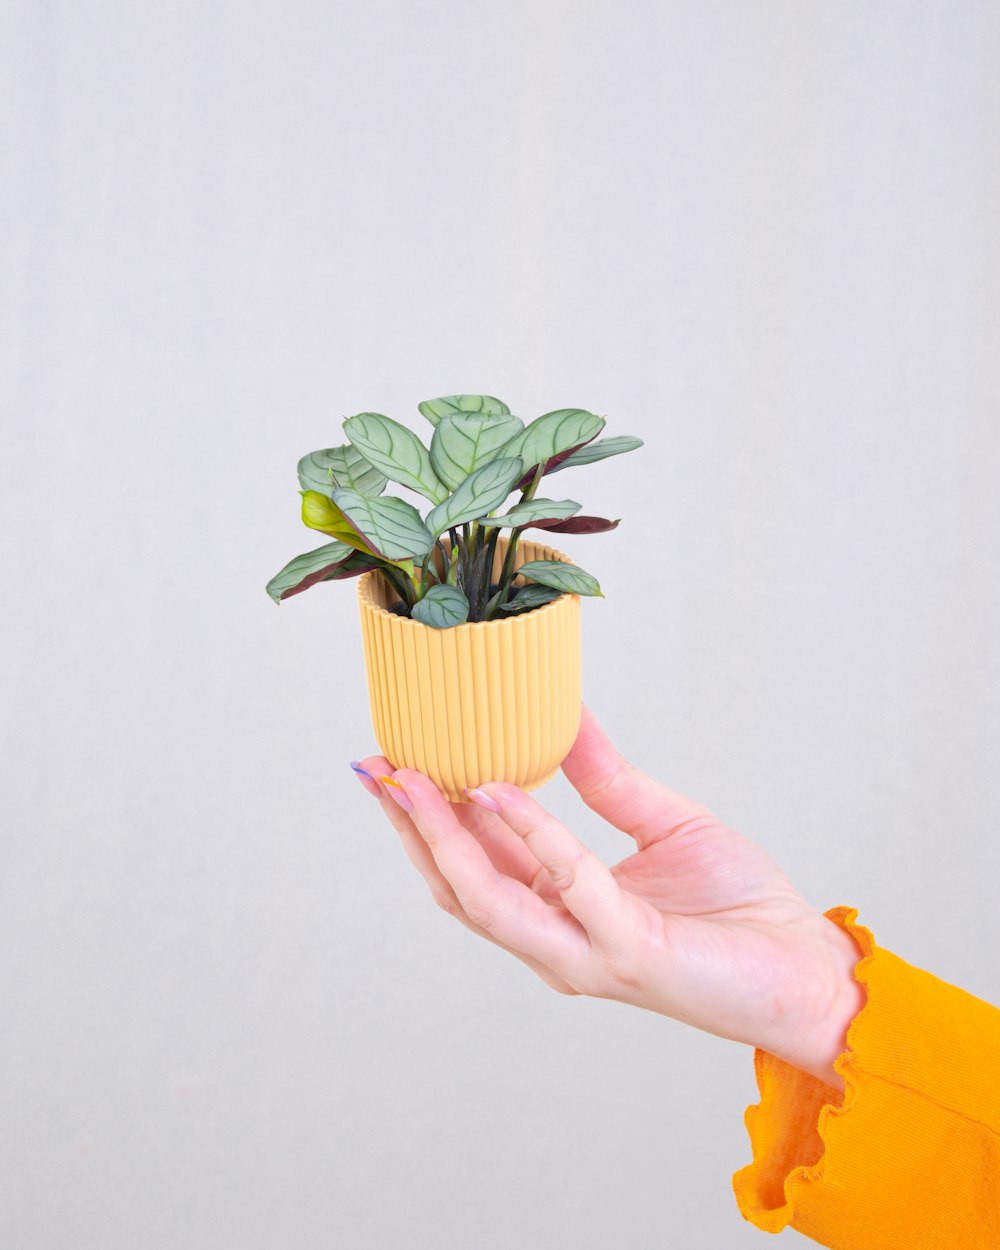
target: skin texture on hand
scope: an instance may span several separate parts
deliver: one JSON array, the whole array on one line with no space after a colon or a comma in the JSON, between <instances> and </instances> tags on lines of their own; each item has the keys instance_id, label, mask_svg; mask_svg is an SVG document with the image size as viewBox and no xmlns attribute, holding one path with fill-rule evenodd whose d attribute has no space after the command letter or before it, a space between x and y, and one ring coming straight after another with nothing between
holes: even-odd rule
<instances>
[{"instance_id":1,"label":"skin texture on hand","mask_svg":"<svg viewBox=\"0 0 1000 1250\"><path fill-rule=\"evenodd\" d=\"M362 783L375 794L438 905L474 932L508 950L558 992L614 999L666 1015L708 1032L763 1049L840 1089L843 1083L831 1065L844 1046L847 1027L864 1003L852 971L861 954L850 936L808 904L762 848L725 825L704 806L670 790L636 770L618 753L585 707L579 736L562 769L587 806L631 838L636 850L610 869L532 797L505 782L480 785L471 804L449 804L426 777L409 769L395 772L382 756L359 761Z\"/></svg>"}]
</instances>

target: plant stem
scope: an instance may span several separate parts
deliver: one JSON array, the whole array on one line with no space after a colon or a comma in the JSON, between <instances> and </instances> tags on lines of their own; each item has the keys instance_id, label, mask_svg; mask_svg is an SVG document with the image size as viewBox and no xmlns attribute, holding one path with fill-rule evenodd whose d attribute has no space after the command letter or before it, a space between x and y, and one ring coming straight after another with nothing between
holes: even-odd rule
<instances>
[{"instance_id":1,"label":"plant stem","mask_svg":"<svg viewBox=\"0 0 1000 1250\"><path fill-rule=\"evenodd\" d=\"M399 570L385 564L379 564L379 570L409 609L415 601L410 592L411 586L408 580Z\"/></svg>"},{"instance_id":2,"label":"plant stem","mask_svg":"<svg viewBox=\"0 0 1000 1250\"><path fill-rule=\"evenodd\" d=\"M420 597L422 598L427 592L432 563L434 548L432 547L425 557L422 568L420 582Z\"/></svg>"},{"instance_id":3,"label":"plant stem","mask_svg":"<svg viewBox=\"0 0 1000 1250\"><path fill-rule=\"evenodd\" d=\"M521 532L520 528L515 528L512 532L508 545L499 581L498 595L499 599L488 619L492 619L503 603L507 601L510 586L514 573L514 560ZM520 502L525 503L533 498L544 474L545 462L537 466L536 470L531 482L522 495Z\"/></svg>"},{"instance_id":4,"label":"plant stem","mask_svg":"<svg viewBox=\"0 0 1000 1250\"><path fill-rule=\"evenodd\" d=\"M544 462L538 465L532 481L523 493L520 502L523 503L530 500L534 497L538 487L544 474L545 465Z\"/></svg>"},{"instance_id":5,"label":"plant stem","mask_svg":"<svg viewBox=\"0 0 1000 1250\"><path fill-rule=\"evenodd\" d=\"M487 543L487 557L486 561L491 581L492 581L492 571L495 561L495 554L500 534L500 526L493 526L491 530L490 536Z\"/></svg>"}]
</instances>

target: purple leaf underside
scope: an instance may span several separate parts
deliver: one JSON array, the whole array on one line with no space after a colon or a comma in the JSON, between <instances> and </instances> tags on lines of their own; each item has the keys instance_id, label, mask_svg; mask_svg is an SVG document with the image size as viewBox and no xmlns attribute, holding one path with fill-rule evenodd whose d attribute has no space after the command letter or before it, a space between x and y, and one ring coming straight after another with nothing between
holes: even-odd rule
<instances>
[{"instance_id":1,"label":"purple leaf underside","mask_svg":"<svg viewBox=\"0 0 1000 1250\"><path fill-rule=\"evenodd\" d=\"M593 438L565 450L550 458L546 461L542 476L551 473L554 469L575 452L593 440ZM534 466L517 484L516 489L523 491L527 489L534 477L538 466ZM596 432L593 437L596 438Z\"/></svg>"},{"instance_id":2,"label":"purple leaf underside","mask_svg":"<svg viewBox=\"0 0 1000 1250\"><path fill-rule=\"evenodd\" d=\"M530 523L522 528L536 528L558 533L579 534L589 534L609 531L615 529L619 524L619 519L612 520L595 516L577 515L569 518L553 519L541 519Z\"/></svg>"},{"instance_id":3,"label":"purple leaf underside","mask_svg":"<svg viewBox=\"0 0 1000 1250\"><path fill-rule=\"evenodd\" d=\"M377 567L374 563L356 555L352 556L341 562L335 563L310 573L301 582L282 593L281 601L305 591L319 582L327 580L345 580L355 577L372 568Z\"/></svg>"}]
</instances>

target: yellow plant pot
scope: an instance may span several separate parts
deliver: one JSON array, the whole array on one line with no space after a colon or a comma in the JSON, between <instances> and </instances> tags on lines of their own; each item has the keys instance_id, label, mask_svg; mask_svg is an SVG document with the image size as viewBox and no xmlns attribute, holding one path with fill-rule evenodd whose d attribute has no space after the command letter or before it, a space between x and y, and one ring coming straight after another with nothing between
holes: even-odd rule
<instances>
[{"instance_id":1,"label":"yellow plant pot","mask_svg":"<svg viewBox=\"0 0 1000 1250\"><path fill-rule=\"evenodd\" d=\"M578 733L581 711L581 641L579 596L567 593L540 608L499 620L435 629L387 610L398 598L379 575L370 571L359 579L358 594L373 726L380 748L395 768L413 768L429 776L451 801L462 801L464 788L491 781L507 781L531 790L553 777ZM549 547L521 540L515 556L515 567L529 560L568 558ZM493 576L498 575L507 541L499 541Z\"/></svg>"}]
</instances>

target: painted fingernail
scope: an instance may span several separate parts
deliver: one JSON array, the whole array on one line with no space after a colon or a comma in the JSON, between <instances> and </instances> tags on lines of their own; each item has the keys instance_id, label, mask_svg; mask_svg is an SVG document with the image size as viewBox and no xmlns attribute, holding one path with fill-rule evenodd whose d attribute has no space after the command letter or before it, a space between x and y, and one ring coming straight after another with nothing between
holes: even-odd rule
<instances>
[{"instance_id":1,"label":"painted fingernail","mask_svg":"<svg viewBox=\"0 0 1000 1250\"><path fill-rule=\"evenodd\" d=\"M477 788L467 788L463 791L469 799L484 808L494 813L499 813L501 809L499 803L494 799L483 791Z\"/></svg>"},{"instance_id":2,"label":"painted fingernail","mask_svg":"<svg viewBox=\"0 0 1000 1250\"><path fill-rule=\"evenodd\" d=\"M407 812L412 812L413 808L413 803L400 783L391 777L382 775L380 779L388 788L388 793L401 808Z\"/></svg>"},{"instance_id":3,"label":"painted fingernail","mask_svg":"<svg viewBox=\"0 0 1000 1250\"><path fill-rule=\"evenodd\" d=\"M350 766L367 792L374 797L381 797L381 790L375 779L369 771L362 767L360 763L356 761L350 761Z\"/></svg>"}]
</instances>

